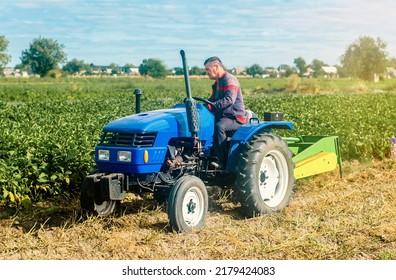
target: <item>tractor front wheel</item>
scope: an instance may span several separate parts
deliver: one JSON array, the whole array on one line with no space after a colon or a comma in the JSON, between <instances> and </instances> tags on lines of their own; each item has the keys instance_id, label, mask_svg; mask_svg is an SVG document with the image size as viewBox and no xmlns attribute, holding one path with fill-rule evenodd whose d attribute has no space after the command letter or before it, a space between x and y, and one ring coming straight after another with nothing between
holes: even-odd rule
<instances>
[{"instance_id":1,"label":"tractor front wheel","mask_svg":"<svg viewBox=\"0 0 396 280\"><path fill-rule=\"evenodd\" d=\"M186 175L179 179L172 188L168 198L168 213L171 229L177 232L190 232L193 228L197 229L203 227L205 223L206 216L208 209L208 196L206 188L201 179L195 176Z\"/></svg>"},{"instance_id":2,"label":"tractor front wheel","mask_svg":"<svg viewBox=\"0 0 396 280\"><path fill-rule=\"evenodd\" d=\"M275 134L263 133L254 137L250 142L246 144L240 155L241 163L239 164L236 183L239 192L239 199L247 216L255 216L275 212L284 208L288 205L293 193L294 177L294 164L292 161L292 153L283 139Z\"/></svg>"}]
</instances>

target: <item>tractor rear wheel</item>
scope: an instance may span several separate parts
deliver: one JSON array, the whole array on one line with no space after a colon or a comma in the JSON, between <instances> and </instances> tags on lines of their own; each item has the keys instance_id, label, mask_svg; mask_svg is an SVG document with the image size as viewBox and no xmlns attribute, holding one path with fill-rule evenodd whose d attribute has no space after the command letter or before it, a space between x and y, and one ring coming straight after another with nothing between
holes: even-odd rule
<instances>
[{"instance_id":1,"label":"tractor rear wheel","mask_svg":"<svg viewBox=\"0 0 396 280\"><path fill-rule=\"evenodd\" d=\"M193 228L197 229L203 227L205 223L206 216L208 209L208 196L206 188L201 179L195 176L186 175L179 179L171 189L168 199L168 213L171 229L177 232L190 232Z\"/></svg>"},{"instance_id":2,"label":"tractor rear wheel","mask_svg":"<svg viewBox=\"0 0 396 280\"><path fill-rule=\"evenodd\" d=\"M239 165L235 184L238 189L239 200L247 216L251 217L278 211L286 207L289 203L293 193L293 186L295 181L294 174L294 164L292 160L292 153L283 139L275 134L263 133L256 136L248 143L245 146L240 154L241 161Z\"/></svg>"}]
</instances>

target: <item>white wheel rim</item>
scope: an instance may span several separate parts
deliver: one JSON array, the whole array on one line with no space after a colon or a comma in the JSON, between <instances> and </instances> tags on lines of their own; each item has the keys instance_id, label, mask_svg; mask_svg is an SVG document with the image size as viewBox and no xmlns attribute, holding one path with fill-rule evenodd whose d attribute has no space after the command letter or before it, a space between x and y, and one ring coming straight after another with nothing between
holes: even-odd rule
<instances>
[{"instance_id":1,"label":"white wheel rim","mask_svg":"<svg viewBox=\"0 0 396 280\"><path fill-rule=\"evenodd\" d=\"M275 207L279 205L283 200L285 196L287 189L289 179L288 168L287 162L284 156L280 151L276 150L272 150L265 156L261 164L258 177L258 182L260 194L265 204L266 204L270 207Z\"/></svg>"},{"instance_id":2,"label":"white wheel rim","mask_svg":"<svg viewBox=\"0 0 396 280\"><path fill-rule=\"evenodd\" d=\"M193 187L189 189L184 197L182 207L182 216L184 221L188 226L193 227L197 225L200 222L203 215L204 209L204 197L202 193L199 188L195 187Z\"/></svg>"},{"instance_id":3,"label":"white wheel rim","mask_svg":"<svg viewBox=\"0 0 396 280\"><path fill-rule=\"evenodd\" d=\"M95 210L99 215L103 215L103 216L111 214L114 211L116 203L114 202L116 201L104 201L100 204L94 204Z\"/></svg>"}]
</instances>

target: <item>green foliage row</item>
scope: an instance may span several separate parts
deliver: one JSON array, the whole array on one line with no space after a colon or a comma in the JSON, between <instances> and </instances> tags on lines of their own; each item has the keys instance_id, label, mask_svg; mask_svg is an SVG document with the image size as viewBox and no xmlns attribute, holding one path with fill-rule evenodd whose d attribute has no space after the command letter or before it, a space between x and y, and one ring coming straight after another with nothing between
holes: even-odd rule
<instances>
[{"instance_id":1,"label":"green foliage row","mask_svg":"<svg viewBox=\"0 0 396 280\"><path fill-rule=\"evenodd\" d=\"M83 179L88 172L94 168L94 147L100 136L102 127L111 120L134 113L135 99L132 93L135 87L143 89L142 104L142 111L171 107L176 103L181 103L185 96L184 82L182 78L157 80L122 78L99 78L83 79L69 78L65 79L0 79L0 180L0 201L9 204L29 204L31 200L38 200L49 196L62 195L78 192ZM267 111L283 111L285 119L293 122L296 129L294 133L304 135L339 135L343 160L362 160L381 159L389 155L391 147L389 138L396 133L395 123L396 115L396 93L388 83L388 91L361 93L343 93L323 94L306 94L284 93L288 86L289 80L241 79L247 107L261 116ZM209 97L211 81L207 79L192 79L191 85L194 96ZM329 86L323 86L323 82L317 81L320 87L329 91ZM302 81L299 86L305 86Z\"/></svg>"},{"instance_id":2,"label":"green foliage row","mask_svg":"<svg viewBox=\"0 0 396 280\"><path fill-rule=\"evenodd\" d=\"M365 94L333 94L306 96L288 94L266 97L258 101L257 98L247 98L246 102L248 107L262 116L265 111L277 111L284 112L284 119L292 121L295 127L294 133L298 135L337 135L340 139L342 157L346 160L361 160L382 159L389 156L391 146L390 137L396 134L396 128L395 124L396 114L396 93L367 93Z\"/></svg>"}]
</instances>

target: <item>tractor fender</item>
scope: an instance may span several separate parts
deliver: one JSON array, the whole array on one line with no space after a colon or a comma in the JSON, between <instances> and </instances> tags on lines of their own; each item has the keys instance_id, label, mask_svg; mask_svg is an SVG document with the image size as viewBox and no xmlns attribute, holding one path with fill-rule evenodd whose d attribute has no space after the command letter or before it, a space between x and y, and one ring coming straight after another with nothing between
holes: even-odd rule
<instances>
[{"instance_id":1,"label":"tractor fender","mask_svg":"<svg viewBox=\"0 0 396 280\"><path fill-rule=\"evenodd\" d=\"M287 121L266 121L262 122L252 122L244 125L239 128L233 135L230 142L228 157L227 165L226 170L231 173L235 172L236 168L238 165L239 154L242 146L249 142L253 136L264 132L268 133L272 133L272 129L283 129L294 130L294 127L292 123Z\"/></svg>"}]
</instances>

